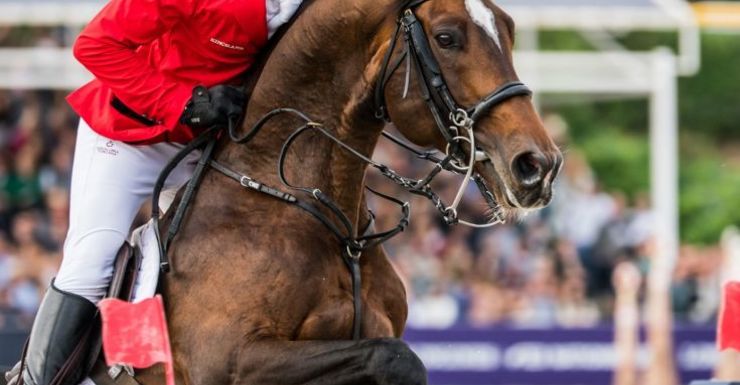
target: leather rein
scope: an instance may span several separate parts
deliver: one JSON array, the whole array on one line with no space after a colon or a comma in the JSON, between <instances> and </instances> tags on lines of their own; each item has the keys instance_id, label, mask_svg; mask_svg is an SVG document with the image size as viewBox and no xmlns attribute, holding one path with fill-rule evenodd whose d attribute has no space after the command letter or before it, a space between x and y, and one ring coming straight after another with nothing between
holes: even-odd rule
<instances>
[{"instance_id":1,"label":"leather rein","mask_svg":"<svg viewBox=\"0 0 740 385\"><path fill-rule=\"evenodd\" d=\"M411 62L419 76L423 96L441 133L448 144L444 157L437 156L435 151L419 151L403 140L384 131L382 135L394 143L414 153L417 157L435 163L436 167L425 177L419 180L405 177L364 155L336 137L322 125L301 112L290 108L278 108L266 114L243 135L239 136L236 132L239 117L230 117L228 124L228 135L233 142L241 144L250 141L270 121L278 115L290 114L303 122L284 142L278 158L278 175L284 187L303 194L308 200L265 184L243 173L237 172L213 159L212 154L222 127L211 127L182 149L164 168L158 179L153 192L152 219L159 248L161 272L170 272L168 249L180 229L188 207L201 181L206 168L210 167L239 183L243 188L266 195L302 209L320 222L331 232L341 245L342 257L352 276L354 315L352 339L360 339L362 335L362 310L360 260L363 252L379 245L405 230L409 224L410 212L409 203L384 194L365 186L368 191L399 206L401 214L398 224L389 230L374 232L374 214L368 210L369 222L360 232L332 198L317 188L292 185L286 178L284 167L288 151L298 138L307 132L313 131L321 134L410 193L427 197L443 215L448 224L458 223L476 227L488 227L505 221L493 196L479 175L473 172L474 163L486 158L476 149L473 128L476 119L496 105L516 96L531 95L531 91L521 82L511 82L500 87L471 108L462 108L455 102L444 80L438 63L432 52L422 26L413 10L427 0L412 0L406 2L383 63L375 94L377 117L390 122L385 103L385 86L403 61L407 59L406 84L408 89ZM167 177L188 154L202 148L203 153L191 179L185 189L164 238L160 234L160 211L157 203ZM494 221L484 225L477 225L460 220L457 216L457 207L463 192L472 179L494 212ZM432 189L430 183L443 170L466 175L455 202L448 207ZM390 62L402 33L406 47L400 58L391 67ZM461 144L466 142L469 149L467 157Z\"/></svg>"}]
</instances>

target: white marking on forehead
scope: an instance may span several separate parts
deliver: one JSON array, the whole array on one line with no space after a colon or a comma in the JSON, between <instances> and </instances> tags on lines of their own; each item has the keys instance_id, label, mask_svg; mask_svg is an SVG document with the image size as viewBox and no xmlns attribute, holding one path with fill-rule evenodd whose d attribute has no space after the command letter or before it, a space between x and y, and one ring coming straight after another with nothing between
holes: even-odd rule
<instances>
[{"instance_id":1,"label":"white marking on forehead","mask_svg":"<svg viewBox=\"0 0 740 385\"><path fill-rule=\"evenodd\" d=\"M473 21L485 31L494 41L500 50L503 50L500 39L499 32L497 28L495 15L491 9L481 0L465 0L466 8Z\"/></svg>"}]
</instances>

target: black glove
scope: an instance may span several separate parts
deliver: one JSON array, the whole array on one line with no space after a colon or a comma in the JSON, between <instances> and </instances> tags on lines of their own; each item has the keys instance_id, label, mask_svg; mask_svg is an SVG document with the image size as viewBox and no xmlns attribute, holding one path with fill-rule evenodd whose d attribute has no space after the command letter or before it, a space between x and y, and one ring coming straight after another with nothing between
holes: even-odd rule
<instances>
[{"instance_id":1,"label":"black glove","mask_svg":"<svg viewBox=\"0 0 740 385\"><path fill-rule=\"evenodd\" d=\"M180 119L181 123L197 129L209 128L215 125L224 125L228 124L229 119L237 119L242 115L246 102L246 96L241 88L225 85L218 85L208 89L203 86L194 87L192 99L187 103L185 110Z\"/></svg>"}]
</instances>

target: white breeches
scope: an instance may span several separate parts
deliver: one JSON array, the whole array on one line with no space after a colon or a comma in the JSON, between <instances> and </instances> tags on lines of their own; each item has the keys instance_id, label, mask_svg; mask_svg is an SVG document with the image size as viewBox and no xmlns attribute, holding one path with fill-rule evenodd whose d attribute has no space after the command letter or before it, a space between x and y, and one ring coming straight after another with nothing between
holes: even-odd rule
<instances>
[{"instance_id":1,"label":"white breeches","mask_svg":"<svg viewBox=\"0 0 740 385\"><path fill-rule=\"evenodd\" d=\"M142 204L151 196L154 184L164 166L181 149L180 145L169 143L161 143L150 145L132 145L108 139L94 132L84 121L80 120L77 137L71 184L69 230L63 247L63 260L54 285L62 290L82 296L95 303L102 299L112 278L114 261L119 249L128 236L134 219ZM194 152L172 172L165 187L169 189L177 188L184 184L191 176L199 155Z\"/></svg>"}]
</instances>

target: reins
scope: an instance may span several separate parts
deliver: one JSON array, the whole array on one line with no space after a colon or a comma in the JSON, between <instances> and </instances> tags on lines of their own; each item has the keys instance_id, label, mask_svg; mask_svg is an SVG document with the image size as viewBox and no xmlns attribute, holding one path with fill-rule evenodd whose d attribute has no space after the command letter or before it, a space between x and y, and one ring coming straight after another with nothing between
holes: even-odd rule
<instances>
[{"instance_id":1,"label":"reins","mask_svg":"<svg viewBox=\"0 0 740 385\"><path fill-rule=\"evenodd\" d=\"M186 211L202 178L204 170L208 166L239 183L242 187L298 207L318 220L337 238L341 245L341 255L351 273L353 290L354 321L353 326L353 339L360 339L362 314L360 259L364 251L377 246L405 230L409 224L410 206L408 202L404 202L366 186L367 190L379 197L398 205L402 214L397 226L383 232L373 232L374 214L368 210L370 220L363 233L359 235L350 219L333 200L319 189L295 186L288 182L285 173L285 161L289 149L301 135L310 130L316 130L358 158L376 168L380 169L383 175L393 175L397 178L404 179L386 167L365 156L331 134L320 124L313 121L301 112L293 109L282 108L271 111L256 123L249 132L254 136L273 118L282 114L291 114L302 119L305 123L292 133L284 143L279 154L278 167L279 178L284 186L295 191L303 192L329 211L340 222L339 226L314 205L293 195L272 187L245 174L237 172L211 158L212 151L217 140L218 127L209 129L180 151L165 167L156 184L153 196L152 221L160 255L160 267L163 274L170 271L168 248L180 228ZM160 235L158 200L167 177L186 156L205 145L205 147L192 179L187 185L167 232L167 236L162 242ZM233 131L234 120L229 120L229 131Z\"/></svg>"},{"instance_id":2,"label":"reins","mask_svg":"<svg viewBox=\"0 0 740 385\"><path fill-rule=\"evenodd\" d=\"M403 97L408 93L412 64L420 79L419 83L423 97L434 118L436 124L448 144L443 157L437 156L435 151L420 151L401 139L383 131L382 135L394 143L414 153L417 157L434 163L435 167L422 179L407 178L356 150L335 136L320 123L314 121L298 110L280 107L265 114L242 136L235 133L240 117L229 117L227 131L230 141L240 144L247 143L273 118L287 113L302 121L300 127L294 130L283 143L278 158L278 176L283 187L301 193L303 197L277 189L212 159L212 154L222 127L214 127L207 130L186 146L166 165L158 179L153 193L152 220L160 254L160 266L163 273L170 272L168 249L180 228L187 209L202 179L206 167L210 167L240 184L244 188L297 207L312 216L324 225L340 243L342 258L350 271L352 279L354 315L352 336L356 340L362 336L362 309L360 259L363 252L383 243L406 229L409 223L410 204L365 186L368 191L399 206L401 216L397 225L386 231L374 232L374 214L368 210L369 221L360 235L350 219L333 199L317 188L293 185L286 179L285 166L288 151L298 138L310 131L319 133L347 152L378 171L383 176L412 194L423 196L430 200L448 224L461 224L473 227L489 227L505 221L501 209L480 175L473 171L475 163L486 159L487 155L476 148L474 130L475 120L496 105L516 96L530 95L531 91L520 82L510 82L495 90L475 105L466 109L457 104L449 91L422 27L414 12L414 8L429 0L410 0L404 6L388 50L385 55L375 91L376 117L390 122L385 101L385 88L391 77L406 59L406 76ZM204 149L192 178L188 183L178 205L164 239L160 238L160 230L158 200L167 177L187 155L200 148ZM457 209L470 180L474 182L493 212L493 219L487 224L475 224L459 219ZM451 205L447 206L429 185L443 169L465 176ZM400 57L391 65L393 55L403 33L406 46ZM464 142L468 147L466 156Z\"/></svg>"}]
</instances>

